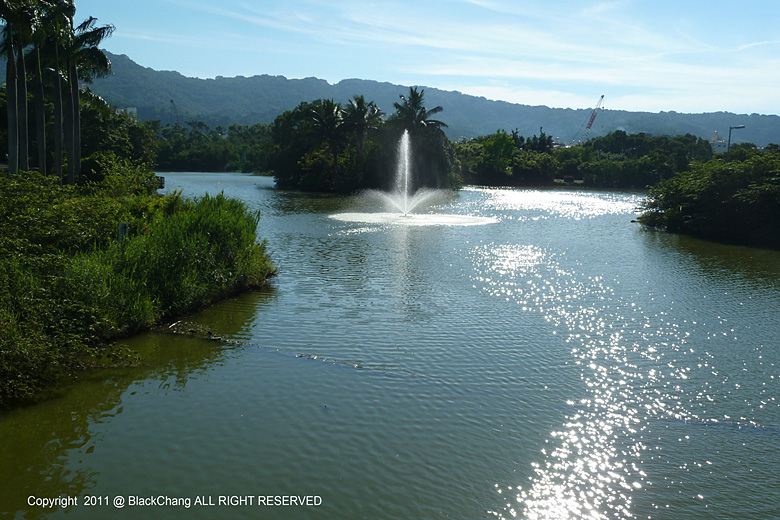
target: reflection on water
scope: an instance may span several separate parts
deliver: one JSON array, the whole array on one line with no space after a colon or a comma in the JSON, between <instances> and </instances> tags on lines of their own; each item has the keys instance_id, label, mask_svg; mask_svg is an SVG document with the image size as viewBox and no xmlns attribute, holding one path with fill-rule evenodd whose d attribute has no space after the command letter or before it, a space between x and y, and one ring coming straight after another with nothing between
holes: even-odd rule
<instances>
[{"instance_id":1,"label":"reflection on water","mask_svg":"<svg viewBox=\"0 0 780 520\"><path fill-rule=\"evenodd\" d=\"M519 305L525 311L538 312L564 332L562 340L571 346L571 352L576 364L582 367L582 377L588 391L575 401L569 399L566 404L570 408L562 428L552 431L541 452L543 460L531 464L534 472L531 485L524 489L524 484L499 488L499 492L515 495L505 507L508 515L532 519L551 519L630 517L630 490L641 488L644 475L636 466L642 446L641 442L632 442L637 432L637 399L627 381L637 379L636 367L630 364L620 331L608 326L601 309L584 307L583 302L607 300L612 296L599 277L580 283L576 275L563 269L553 257L537 247L477 248L472 252L480 274L475 280L477 286L493 295Z\"/></svg>"},{"instance_id":2,"label":"reflection on water","mask_svg":"<svg viewBox=\"0 0 780 520\"><path fill-rule=\"evenodd\" d=\"M780 253L710 244L680 236L646 231L631 223L642 197L638 194L565 190L488 190L470 187L434 211L494 219L489 226L397 226L330 219L333 213L370 210L361 199L276 193L267 178L244 175L172 174L166 181L189 197L216 191L241 198L262 214L261 228L280 271L272 290L232 299L185 320L177 329L198 335L145 335L128 342L148 360L144 367L97 373L63 392L61 398L0 416L0 459L5 467L25 469L0 496L0 510L27 517L59 516L21 505L27 495L162 493L174 495L285 493L322 495L322 508L284 510L284 518L649 518L653 519L774 518L780 511L777 444L780 439L780 353L776 347L780 329ZM123 510L129 518L256 517L270 514L256 509L169 509L162 511ZM78 518L104 518L107 511L81 509ZM203 339L210 332L226 342Z\"/></svg>"},{"instance_id":3,"label":"reflection on water","mask_svg":"<svg viewBox=\"0 0 780 520\"><path fill-rule=\"evenodd\" d=\"M643 250L645 254L667 264L676 265L692 274L699 276L707 283L723 286L725 290L735 285L742 290L750 290L758 292L767 287L780 288L780 264L777 260L777 251L721 244L683 235L676 235L653 230L646 230L642 237L646 246Z\"/></svg>"},{"instance_id":4,"label":"reflection on water","mask_svg":"<svg viewBox=\"0 0 780 520\"><path fill-rule=\"evenodd\" d=\"M325 194L314 194L294 192L275 192L273 197L268 202L268 207L272 210L274 215L287 215L313 213L330 213L342 210L346 207L351 207L354 198L347 198L340 196Z\"/></svg>"},{"instance_id":5,"label":"reflection on water","mask_svg":"<svg viewBox=\"0 0 780 520\"><path fill-rule=\"evenodd\" d=\"M191 335L177 335L166 333L150 333L127 339L125 343L141 355L142 365L136 368L95 370L86 374L77 382L61 389L58 396L44 402L0 414L0 459L6 472L0 494L0 512L13 514L18 511L18 517L31 519L43 517L45 510L27 506L27 496L56 497L62 496L83 497L97 486L101 474L87 463L88 458L99 452L106 439L100 425L110 423L125 411L124 400L150 391L165 393L185 393L190 379L224 361L227 351L224 345ZM257 307L273 295L266 291L246 294L214 306L206 319L199 321L198 327L210 327L228 334L237 334L255 318Z\"/></svg>"},{"instance_id":6,"label":"reflection on water","mask_svg":"<svg viewBox=\"0 0 780 520\"><path fill-rule=\"evenodd\" d=\"M488 217L477 217L466 215L440 214L439 213L413 214L383 213L363 213L346 212L331 215L331 218L347 222L388 225L402 226L406 227L415 226L475 226L495 223L496 219Z\"/></svg>"},{"instance_id":7,"label":"reflection on water","mask_svg":"<svg viewBox=\"0 0 780 520\"><path fill-rule=\"evenodd\" d=\"M0 511L11 512L19 511L26 518L40 518L43 512L40 508L27 507L26 498L31 495L41 497L82 496L96 486L101 474L84 461L100 450L105 438L100 432L99 424L108 423L124 412L123 399L142 391L144 386L153 385L168 391L185 391L187 382L192 373L219 361L221 354L212 342L198 342L190 338L166 337L164 342L153 336L146 336L142 346L149 356L143 360L147 365L141 368L120 370L102 370L86 375L79 383L63 389L61 396L28 408L22 408L2 416L3 441L0 445L0 458L6 467L7 461L24 461L20 468L4 478L3 489L0 495ZM137 381L145 382L138 386Z\"/></svg>"}]
</instances>

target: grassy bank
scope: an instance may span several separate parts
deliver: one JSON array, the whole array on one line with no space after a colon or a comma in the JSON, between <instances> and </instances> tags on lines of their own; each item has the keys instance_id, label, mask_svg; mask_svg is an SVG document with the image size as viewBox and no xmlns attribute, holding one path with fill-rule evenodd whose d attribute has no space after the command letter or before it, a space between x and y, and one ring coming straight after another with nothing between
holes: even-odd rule
<instances>
[{"instance_id":1,"label":"grassy bank","mask_svg":"<svg viewBox=\"0 0 780 520\"><path fill-rule=\"evenodd\" d=\"M127 361L124 354L109 342L112 338L142 330L158 322L180 315L241 289L264 284L273 271L263 243L257 243L256 232L259 215L248 211L244 204L221 195L189 201L174 193L163 197L153 195L154 173L120 164L100 184L87 187L59 186L52 178L26 173L16 178L0 177L0 406L30 398L63 378L91 366ZM119 223L128 223L128 235L120 240L117 233Z\"/></svg>"}]
</instances>

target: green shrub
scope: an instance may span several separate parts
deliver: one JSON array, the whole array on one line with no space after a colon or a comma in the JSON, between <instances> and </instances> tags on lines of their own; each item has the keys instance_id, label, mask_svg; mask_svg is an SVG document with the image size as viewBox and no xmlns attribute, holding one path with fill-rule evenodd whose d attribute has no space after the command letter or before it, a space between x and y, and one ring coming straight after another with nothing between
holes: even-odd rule
<instances>
[{"instance_id":1,"label":"green shrub","mask_svg":"<svg viewBox=\"0 0 780 520\"><path fill-rule=\"evenodd\" d=\"M180 210L150 223L146 231L120 242L114 242L109 248L75 256L67 276L75 281L75 286L81 288L81 298L97 306L116 323L132 329L142 328L161 319L186 312L237 290L262 285L274 270L265 252L265 243L256 243L256 231L259 215L247 212L244 203L219 195L215 197L207 196L195 202L184 202L174 197Z\"/></svg>"},{"instance_id":2,"label":"green shrub","mask_svg":"<svg viewBox=\"0 0 780 520\"><path fill-rule=\"evenodd\" d=\"M117 197L132 194L149 194L154 193L158 186L158 182L155 173L144 165L135 163L127 159L121 159L112 152L97 152L84 160L85 165L95 172L91 176L92 183L105 195Z\"/></svg>"},{"instance_id":3,"label":"green shrub","mask_svg":"<svg viewBox=\"0 0 780 520\"><path fill-rule=\"evenodd\" d=\"M780 153L755 154L742 161L724 161L720 159L693 163L689 171L679 173L653 187L644 206L645 213L638 219L642 224L716 240L760 246L780 247L780 235L777 231L780 226Z\"/></svg>"},{"instance_id":4,"label":"green shrub","mask_svg":"<svg viewBox=\"0 0 780 520\"><path fill-rule=\"evenodd\" d=\"M243 203L220 195L190 201L182 199L178 192L159 198L118 188L110 197L108 188L95 185L81 189L59 186L49 178L31 174L23 178L0 178L0 404L31 396L64 374L71 374L117 352L109 343L115 336L144 329L164 319L174 317L241 289L262 285L274 272L263 243L258 243L255 235L260 215L248 211ZM117 223L129 222L130 234L120 242L117 238ZM110 173L103 180L117 177Z\"/></svg>"}]
</instances>

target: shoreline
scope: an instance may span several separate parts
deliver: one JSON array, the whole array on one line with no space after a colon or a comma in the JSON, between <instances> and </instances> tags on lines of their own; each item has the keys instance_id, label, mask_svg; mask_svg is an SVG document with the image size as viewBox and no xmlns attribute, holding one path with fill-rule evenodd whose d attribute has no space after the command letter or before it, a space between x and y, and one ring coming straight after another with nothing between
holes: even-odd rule
<instances>
[{"instance_id":1,"label":"shoreline","mask_svg":"<svg viewBox=\"0 0 780 520\"><path fill-rule=\"evenodd\" d=\"M95 366L120 366L132 359L113 342L188 314L236 294L267 285L277 271L266 251L266 242L257 238L259 214L249 211L242 202L219 195L190 202L176 193L166 195L114 193L93 186L85 188L58 185L53 178L25 172L22 176L0 179L0 214L7 216L0 225L0 378L0 409L12 409L35 401L52 387ZM117 233L123 226L127 234Z\"/></svg>"}]
</instances>

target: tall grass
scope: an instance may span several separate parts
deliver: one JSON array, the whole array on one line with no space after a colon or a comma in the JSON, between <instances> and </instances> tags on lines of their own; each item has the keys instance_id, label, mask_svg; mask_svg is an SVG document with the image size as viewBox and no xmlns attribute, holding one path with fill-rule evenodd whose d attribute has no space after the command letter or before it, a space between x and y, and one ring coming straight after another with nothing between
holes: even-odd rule
<instances>
[{"instance_id":1,"label":"tall grass","mask_svg":"<svg viewBox=\"0 0 780 520\"><path fill-rule=\"evenodd\" d=\"M0 179L0 404L31 396L64 375L72 373L115 353L109 340L117 335L135 332L194 309L236 291L262 285L274 272L263 242L257 242L256 232L259 215L248 211L243 203L220 195L187 201L175 193L162 198L139 193L110 194L96 185L87 190L56 186L49 179L32 175L22 179ZM116 232L118 222L130 222L131 235L118 242Z\"/></svg>"},{"instance_id":2,"label":"tall grass","mask_svg":"<svg viewBox=\"0 0 780 520\"><path fill-rule=\"evenodd\" d=\"M80 299L94 305L116 324L132 329L143 328L157 321L183 313L238 290L262 285L273 270L265 251L265 243L257 243L255 233L259 216L248 212L243 203L220 195L213 197L207 196L194 202L185 202L179 211L147 228L146 232L121 242L114 242L108 248L74 256L65 274L73 280Z\"/></svg>"}]
</instances>

